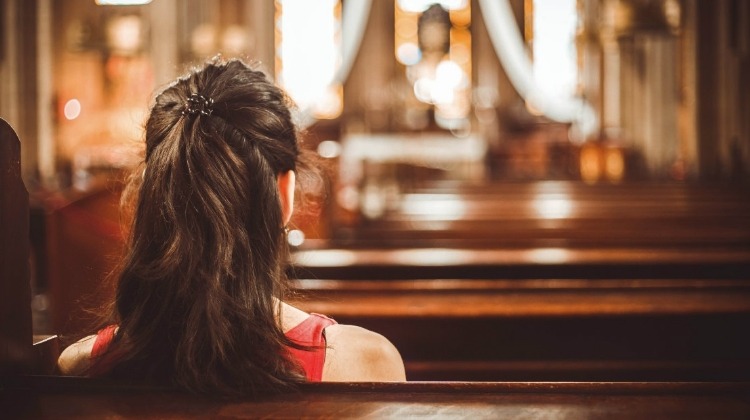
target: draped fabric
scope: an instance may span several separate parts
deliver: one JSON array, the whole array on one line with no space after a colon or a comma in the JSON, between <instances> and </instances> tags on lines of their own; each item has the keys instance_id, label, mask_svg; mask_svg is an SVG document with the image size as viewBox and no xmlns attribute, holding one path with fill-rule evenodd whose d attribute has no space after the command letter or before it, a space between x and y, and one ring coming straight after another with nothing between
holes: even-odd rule
<instances>
[{"instance_id":1,"label":"draped fabric","mask_svg":"<svg viewBox=\"0 0 750 420\"><path fill-rule=\"evenodd\" d=\"M584 137L598 131L598 122L593 108L583 99L574 97L566 98L553 97L542 90L534 80L532 64L526 52L522 38L512 10L508 0L479 0L483 18L496 53L512 84L521 97L535 108L551 119L560 122L571 122Z\"/></svg>"}]
</instances>

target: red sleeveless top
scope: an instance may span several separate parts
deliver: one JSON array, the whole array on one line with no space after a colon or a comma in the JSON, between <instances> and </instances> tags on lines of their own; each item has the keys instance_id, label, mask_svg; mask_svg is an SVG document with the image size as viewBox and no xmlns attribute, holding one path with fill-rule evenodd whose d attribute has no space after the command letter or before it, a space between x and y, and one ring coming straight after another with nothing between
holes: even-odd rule
<instances>
[{"instance_id":1,"label":"red sleeveless top","mask_svg":"<svg viewBox=\"0 0 750 420\"><path fill-rule=\"evenodd\" d=\"M307 380L313 382L321 381L325 359L326 343L323 331L327 327L337 322L323 315L311 313L309 317L302 322L285 333L286 337L293 341L306 346L316 347L312 351L308 351L289 348L288 351L304 370ZM111 325L99 331L94 342L90 357L92 361L89 376L100 376L108 373L117 361L117 356L100 359L107 349L114 338L117 326Z\"/></svg>"}]
</instances>

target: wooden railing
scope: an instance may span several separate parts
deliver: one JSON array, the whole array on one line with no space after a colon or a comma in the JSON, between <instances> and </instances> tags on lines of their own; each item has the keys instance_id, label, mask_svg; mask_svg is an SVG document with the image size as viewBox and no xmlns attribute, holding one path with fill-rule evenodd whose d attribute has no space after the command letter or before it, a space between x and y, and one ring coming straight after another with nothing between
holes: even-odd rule
<instances>
[{"instance_id":1,"label":"wooden railing","mask_svg":"<svg viewBox=\"0 0 750 420\"><path fill-rule=\"evenodd\" d=\"M687 418L714 419L742 419L750 417L750 385L746 383L475 383L372 383L309 384L294 393L256 398L225 399L196 396L164 388L122 384L80 378L28 377L23 382L4 389L0 396L0 409L7 418L57 419L62 418L116 418L120 419L193 418L453 418L480 419L521 418L605 418L609 419L634 418L683 419Z\"/></svg>"}]
</instances>

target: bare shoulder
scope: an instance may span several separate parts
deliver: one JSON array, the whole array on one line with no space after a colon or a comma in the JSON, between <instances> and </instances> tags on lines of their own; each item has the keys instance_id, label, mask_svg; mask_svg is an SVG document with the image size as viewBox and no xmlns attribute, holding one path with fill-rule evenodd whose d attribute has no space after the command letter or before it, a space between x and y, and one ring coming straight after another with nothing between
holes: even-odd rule
<instances>
[{"instance_id":1,"label":"bare shoulder","mask_svg":"<svg viewBox=\"0 0 750 420\"><path fill-rule=\"evenodd\" d=\"M330 326L325 329L326 340L327 344L326 357L323 373L322 381L381 382L405 381L405 374L403 362L398 351L389 340L379 334L357 326L336 324Z\"/></svg>"},{"instance_id":2,"label":"bare shoulder","mask_svg":"<svg viewBox=\"0 0 750 420\"><path fill-rule=\"evenodd\" d=\"M90 366L90 356L96 336L90 335L67 347L61 354L58 359L57 364L60 371L63 375L84 375L88 370Z\"/></svg>"}]
</instances>

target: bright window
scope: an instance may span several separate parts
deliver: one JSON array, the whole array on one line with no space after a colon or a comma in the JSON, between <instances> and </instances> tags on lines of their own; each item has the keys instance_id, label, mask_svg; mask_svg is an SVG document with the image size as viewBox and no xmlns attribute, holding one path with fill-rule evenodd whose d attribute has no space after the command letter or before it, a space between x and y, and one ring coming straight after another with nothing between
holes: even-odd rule
<instances>
[{"instance_id":1,"label":"bright window","mask_svg":"<svg viewBox=\"0 0 750 420\"><path fill-rule=\"evenodd\" d=\"M276 0L276 76L278 81L296 103L299 108L317 118L335 118L340 115L343 105L340 81L333 80L341 63L341 7L340 0Z\"/></svg>"},{"instance_id":2,"label":"bright window","mask_svg":"<svg viewBox=\"0 0 750 420\"><path fill-rule=\"evenodd\" d=\"M533 36L532 40L533 60L533 72L538 85L546 94L556 98L568 98L575 95L577 80L577 60L575 38L578 20L576 6L576 0L533 0Z\"/></svg>"}]
</instances>

